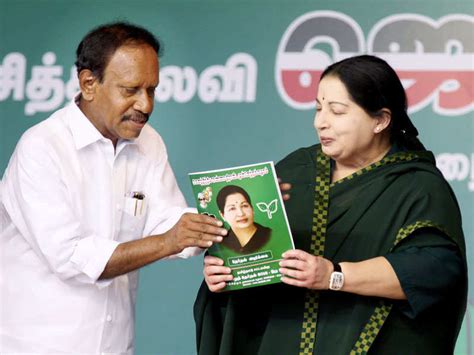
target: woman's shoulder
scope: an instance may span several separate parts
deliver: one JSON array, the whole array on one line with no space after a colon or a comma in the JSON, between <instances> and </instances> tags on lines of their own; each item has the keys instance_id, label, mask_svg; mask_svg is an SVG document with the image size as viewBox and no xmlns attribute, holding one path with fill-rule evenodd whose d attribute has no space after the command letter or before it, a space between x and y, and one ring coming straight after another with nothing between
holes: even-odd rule
<instances>
[{"instance_id":1,"label":"woman's shoulder","mask_svg":"<svg viewBox=\"0 0 474 355\"><path fill-rule=\"evenodd\" d=\"M305 165L309 164L313 164L316 160L316 155L319 150L320 144L316 144L308 147L302 147L290 153L276 164L278 166Z\"/></svg>"},{"instance_id":2,"label":"woman's shoulder","mask_svg":"<svg viewBox=\"0 0 474 355\"><path fill-rule=\"evenodd\" d=\"M320 144L315 144L315 145L300 148L290 153L276 164L277 175L285 181L292 180L306 180L306 176L310 174L310 180L315 172L316 160L317 155L320 150Z\"/></svg>"}]
</instances>

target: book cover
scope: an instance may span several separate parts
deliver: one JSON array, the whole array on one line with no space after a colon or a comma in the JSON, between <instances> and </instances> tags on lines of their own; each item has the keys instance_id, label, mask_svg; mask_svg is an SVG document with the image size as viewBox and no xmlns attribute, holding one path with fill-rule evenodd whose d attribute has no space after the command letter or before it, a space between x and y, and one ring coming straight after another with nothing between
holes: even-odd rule
<instances>
[{"instance_id":1,"label":"book cover","mask_svg":"<svg viewBox=\"0 0 474 355\"><path fill-rule=\"evenodd\" d=\"M277 179L273 161L255 164L216 170L192 173L189 174L193 193L199 213L209 215L224 221L224 226L229 232L221 243L216 243L208 249L208 254L224 259L224 265L231 268L234 278L232 282L228 282L225 291L229 291L281 282L281 276L278 264L284 251L295 248Z\"/></svg>"}]
</instances>

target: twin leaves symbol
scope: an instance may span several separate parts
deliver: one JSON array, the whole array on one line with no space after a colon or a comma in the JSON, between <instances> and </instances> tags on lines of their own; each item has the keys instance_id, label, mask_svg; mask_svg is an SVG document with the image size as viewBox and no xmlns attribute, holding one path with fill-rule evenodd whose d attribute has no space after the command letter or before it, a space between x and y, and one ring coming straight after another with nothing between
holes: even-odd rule
<instances>
[{"instance_id":1,"label":"twin leaves symbol","mask_svg":"<svg viewBox=\"0 0 474 355\"><path fill-rule=\"evenodd\" d=\"M268 204L267 204L264 202L260 202L256 203L257 206L260 211L265 213L266 212L269 219L272 219L272 215L276 212L277 212L278 208L277 203L277 199L275 199Z\"/></svg>"}]
</instances>

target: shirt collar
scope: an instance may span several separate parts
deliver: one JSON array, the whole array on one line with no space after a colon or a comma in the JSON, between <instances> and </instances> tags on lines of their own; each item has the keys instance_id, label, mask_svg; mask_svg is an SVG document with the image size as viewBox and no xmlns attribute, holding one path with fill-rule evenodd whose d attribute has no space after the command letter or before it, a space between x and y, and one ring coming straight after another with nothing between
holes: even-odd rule
<instances>
[{"instance_id":1,"label":"shirt collar","mask_svg":"<svg viewBox=\"0 0 474 355\"><path fill-rule=\"evenodd\" d=\"M75 145L78 150L98 141L110 141L103 136L81 110L78 105L81 94L79 92L73 99L68 108L69 112L68 119L71 132ZM127 140L119 139L117 143L117 152L130 144L136 144L135 140Z\"/></svg>"}]
</instances>

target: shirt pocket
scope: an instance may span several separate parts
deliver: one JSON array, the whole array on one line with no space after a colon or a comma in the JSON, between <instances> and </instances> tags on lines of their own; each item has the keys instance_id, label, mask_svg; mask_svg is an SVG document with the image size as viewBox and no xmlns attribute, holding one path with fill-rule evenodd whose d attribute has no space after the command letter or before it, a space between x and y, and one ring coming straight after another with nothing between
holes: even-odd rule
<instances>
[{"instance_id":1,"label":"shirt pocket","mask_svg":"<svg viewBox=\"0 0 474 355\"><path fill-rule=\"evenodd\" d=\"M148 202L146 198L138 199L134 197L124 196L121 222L120 231L121 240L124 241L133 240L141 238L146 221L147 209L148 208L147 203Z\"/></svg>"}]
</instances>

